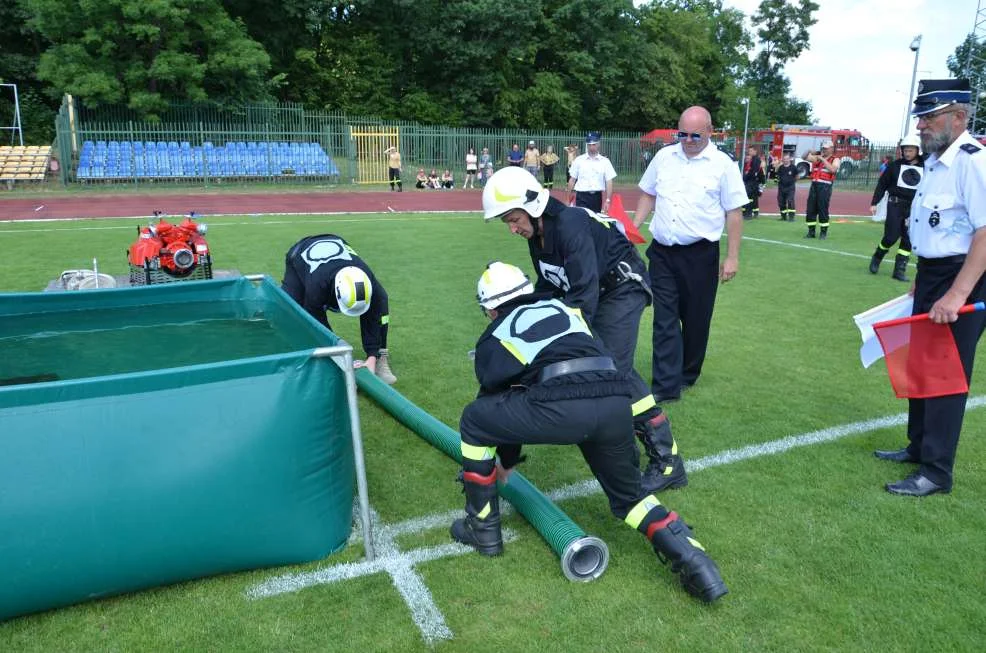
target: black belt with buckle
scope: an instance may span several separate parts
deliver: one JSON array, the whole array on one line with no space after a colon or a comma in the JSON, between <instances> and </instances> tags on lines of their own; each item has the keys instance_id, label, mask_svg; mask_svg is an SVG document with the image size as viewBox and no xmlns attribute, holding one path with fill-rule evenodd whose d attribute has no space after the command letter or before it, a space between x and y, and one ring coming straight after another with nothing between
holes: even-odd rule
<instances>
[{"instance_id":1,"label":"black belt with buckle","mask_svg":"<svg viewBox=\"0 0 986 653\"><path fill-rule=\"evenodd\" d=\"M616 371L616 367L612 358L607 356L599 356L595 357L586 357L569 360L551 364L543 368L540 373L539 380L542 383L550 379L561 376L576 373L600 371Z\"/></svg>"},{"instance_id":2,"label":"black belt with buckle","mask_svg":"<svg viewBox=\"0 0 986 653\"><path fill-rule=\"evenodd\" d=\"M599 286L599 296L602 297L622 284L628 281L635 281L638 276L642 279L642 275L638 272L633 277L634 271L631 261L621 261L608 272L600 277ZM641 282L642 288L650 294L649 286L645 283Z\"/></svg>"}]
</instances>

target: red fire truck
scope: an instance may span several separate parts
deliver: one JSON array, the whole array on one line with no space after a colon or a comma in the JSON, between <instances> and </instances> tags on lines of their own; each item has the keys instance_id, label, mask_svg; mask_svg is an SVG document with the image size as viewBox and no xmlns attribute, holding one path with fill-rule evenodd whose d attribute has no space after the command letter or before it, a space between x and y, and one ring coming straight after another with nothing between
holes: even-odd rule
<instances>
[{"instance_id":1,"label":"red fire truck","mask_svg":"<svg viewBox=\"0 0 986 653\"><path fill-rule=\"evenodd\" d=\"M841 159L839 178L848 177L857 166L869 158L869 141L859 131L850 129L833 129L827 126L809 125L782 125L775 125L768 129L751 130L747 143L771 155L774 161L779 161L783 154L790 154L799 170L799 177L807 176L811 165L803 158L808 151L818 152L822 142L830 139L833 143L835 156Z\"/></svg>"}]
</instances>

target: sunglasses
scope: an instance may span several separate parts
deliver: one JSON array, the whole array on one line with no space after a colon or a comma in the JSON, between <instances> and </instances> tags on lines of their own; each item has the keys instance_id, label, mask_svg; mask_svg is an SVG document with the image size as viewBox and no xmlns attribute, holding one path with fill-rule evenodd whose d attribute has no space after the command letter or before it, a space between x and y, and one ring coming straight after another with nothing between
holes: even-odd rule
<instances>
[{"instance_id":1,"label":"sunglasses","mask_svg":"<svg viewBox=\"0 0 986 653\"><path fill-rule=\"evenodd\" d=\"M677 136L678 140L684 140L699 141L703 138L703 134L699 133L691 133L682 131L678 131Z\"/></svg>"}]
</instances>

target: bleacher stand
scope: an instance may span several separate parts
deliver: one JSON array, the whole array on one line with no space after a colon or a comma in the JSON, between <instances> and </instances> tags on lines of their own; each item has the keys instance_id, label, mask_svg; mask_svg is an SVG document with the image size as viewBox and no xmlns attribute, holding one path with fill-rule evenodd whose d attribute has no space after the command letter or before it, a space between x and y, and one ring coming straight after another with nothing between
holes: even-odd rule
<instances>
[{"instance_id":1,"label":"bleacher stand","mask_svg":"<svg viewBox=\"0 0 986 653\"><path fill-rule=\"evenodd\" d=\"M52 153L52 146L0 146L0 181L44 181Z\"/></svg>"},{"instance_id":2,"label":"bleacher stand","mask_svg":"<svg viewBox=\"0 0 986 653\"><path fill-rule=\"evenodd\" d=\"M176 178L189 177L246 178L266 176L304 176L339 177L339 167L318 143L272 142L229 142L219 147L208 141L199 146L192 146L189 142L85 141L80 152L76 175L77 179L92 180L140 178Z\"/></svg>"}]
</instances>

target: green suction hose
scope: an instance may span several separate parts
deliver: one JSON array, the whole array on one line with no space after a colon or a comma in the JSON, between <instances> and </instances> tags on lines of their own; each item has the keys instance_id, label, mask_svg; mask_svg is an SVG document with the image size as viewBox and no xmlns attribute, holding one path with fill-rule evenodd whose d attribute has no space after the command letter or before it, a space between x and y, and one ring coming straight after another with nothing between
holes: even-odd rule
<instances>
[{"instance_id":1,"label":"green suction hose","mask_svg":"<svg viewBox=\"0 0 986 653\"><path fill-rule=\"evenodd\" d=\"M571 581L591 581L602 575L608 564L608 548L601 539L588 535L562 511L518 472L514 470L507 484L498 484L499 492L538 532L559 557L564 575ZM402 424L454 460L461 463L461 437L457 432L417 406L366 369L359 369L355 375L358 387Z\"/></svg>"}]
</instances>

